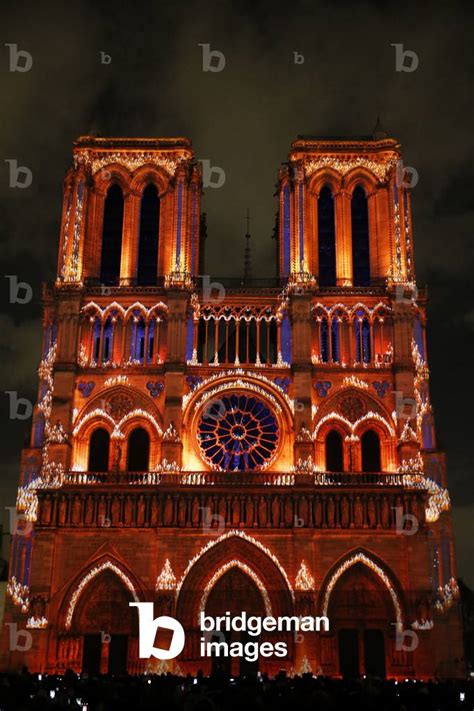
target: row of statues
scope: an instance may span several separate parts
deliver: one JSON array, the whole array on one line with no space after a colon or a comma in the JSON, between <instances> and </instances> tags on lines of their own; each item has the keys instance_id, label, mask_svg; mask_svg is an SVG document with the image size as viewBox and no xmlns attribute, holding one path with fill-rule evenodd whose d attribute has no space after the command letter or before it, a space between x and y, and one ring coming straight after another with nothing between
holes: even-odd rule
<instances>
[{"instance_id":1,"label":"row of statues","mask_svg":"<svg viewBox=\"0 0 474 711\"><path fill-rule=\"evenodd\" d=\"M89 494L83 495L60 492L40 494L39 524L45 526L96 526L101 527L128 526L147 527L164 526L218 528L245 526L257 527L392 528L410 520L408 527L413 524L414 516L419 526L424 522L424 507L420 493L402 494L340 494L315 495L276 494L270 495L246 493L242 494L218 494L212 495L180 493L128 494Z\"/></svg>"}]
</instances>

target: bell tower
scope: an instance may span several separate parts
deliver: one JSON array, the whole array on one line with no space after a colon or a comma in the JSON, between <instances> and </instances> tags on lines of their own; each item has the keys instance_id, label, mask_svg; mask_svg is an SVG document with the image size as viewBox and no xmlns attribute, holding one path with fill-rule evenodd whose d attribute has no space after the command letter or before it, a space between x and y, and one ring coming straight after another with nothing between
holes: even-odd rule
<instances>
[{"instance_id":1,"label":"bell tower","mask_svg":"<svg viewBox=\"0 0 474 711\"><path fill-rule=\"evenodd\" d=\"M22 649L3 633L0 667L62 674L68 668L92 673L211 672L216 660L200 657L199 615L246 611L277 617L328 616L331 629L302 635L269 633L268 640L286 642L286 658L262 657L256 664L267 673L317 671L333 676L458 677L464 674L451 513L444 458L436 445L426 342L426 293L415 284L410 190L404 185L400 144L380 134L356 138L298 137L278 175L278 278L265 279L251 272L249 225L243 277L210 279L199 274L206 221L200 213L201 175L188 138L79 138L73 146L73 165L65 178L57 278L44 288L43 349L31 439L22 456L17 505L19 523L13 536L5 622L21 631L29 646ZM186 645L178 660L159 666L138 656L138 623L132 601L154 602L156 614L172 614L185 627ZM249 671L243 660L232 658L226 671L235 675Z\"/></svg>"}]
</instances>

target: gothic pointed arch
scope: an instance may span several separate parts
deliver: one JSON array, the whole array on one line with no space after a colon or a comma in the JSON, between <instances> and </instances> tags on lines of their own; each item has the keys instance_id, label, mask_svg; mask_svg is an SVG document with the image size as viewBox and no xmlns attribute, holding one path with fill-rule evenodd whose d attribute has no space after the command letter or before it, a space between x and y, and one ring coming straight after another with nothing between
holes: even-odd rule
<instances>
[{"instance_id":1,"label":"gothic pointed arch","mask_svg":"<svg viewBox=\"0 0 474 711\"><path fill-rule=\"evenodd\" d=\"M123 470L128 469L127 460L128 444L133 430L140 429L146 432L149 444L148 466L143 471L156 467L160 459L161 440L163 434L162 417L152 399L133 386L116 385L112 387L100 389L86 404L76 417L74 429L73 456L73 470L86 471L90 446L90 439L95 429L100 427L107 431L112 441L114 464Z\"/></svg>"},{"instance_id":2,"label":"gothic pointed arch","mask_svg":"<svg viewBox=\"0 0 474 711\"><path fill-rule=\"evenodd\" d=\"M217 580L231 568L238 567L253 580L262 594L266 610L271 609L273 615L292 614L294 607L294 596L288 576L275 555L258 540L238 530L231 530L205 545L189 563L177 587L176 614L184 626L195 627L203 601L203 594L195 595L195 590L210 591ZM242 600L242 611L246 601Z\"/></svg>"},{"instance_id":3,"label":"gothic pointed arch","mask_svg":"<svg viewBox=\"0 0 474 711\"><path fill-rule=\"evenodd\" d=\"M344 471L392 471L396 461L396 432L391 415L380 402L368 392L368 385L360 381L360 387L350 384L341 388L326 399L317 412L313 422L313 435L316 462L322 471L326 469L327 460L326 453L326 438L332 430L338 431L344 442ZM378 452L374 452L377 446L369 441L367 451L375 455L369 460L363 457L361 439L368 430L374 433L368 437L378 437ZM375 461L376 457L379 467L375 469Z\"/></svg>"},{"instance_id":4,"label":"gothic pointed arch","mask_svg":"<svg viewBox=\"0 0 474 711\"><path fill-rule=\"evenodd\" d=\"M106 551L103 545L103 552L91 558L65 587L60 606L59 623L62 630L67 632L73 628L74 622L74 616L78 605L92 583L105 573L110 574L117 578L133 601L138 602L145 598L143 587L125 562L113 551Z\"/></svg>"},{"instance_id":5,"label":"gothic pointed arch","mask_svg":"<svg viewBox=\"0 0 474 711\"><path fill-rule=\"evenodd\" d=\"M347 552L333 564L324 577L321 587L318 604L320 614L327 615L330 608L331 598L338 583L345 574L356 566L361 566L371 571L388 593L391 604L391 613L394 619L386 621L402 625L406 621L407 613L406 604L403 593L403 588L390 567L377 556L367 549L363 548L356 548Z\"/></svg>"},{"instance_id":6,"label":"gothic pointed arch","mask_svg":"<svg viewBox=\"0 0 474 711\"><path fill-rule=\"evenodd\" d=\"M111 285L116 284L120 277L122 250L123 233L124 211L124 197L122 189L118 183L112 183L108 189L104 201L99 279L101 283Z\"/></svg>"}]
</instances>

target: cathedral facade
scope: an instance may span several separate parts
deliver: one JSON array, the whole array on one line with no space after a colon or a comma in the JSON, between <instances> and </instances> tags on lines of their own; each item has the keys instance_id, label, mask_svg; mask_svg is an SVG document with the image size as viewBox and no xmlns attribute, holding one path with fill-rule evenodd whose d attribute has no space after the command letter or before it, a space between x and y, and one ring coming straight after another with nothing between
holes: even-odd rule
<instances>
[{"instance_id":1,"label":"cathedral facade","mask_svg":"<svg viewBox=\"0 0 474 711\"><path fill-rule=\"evenodd\" d=\"M426 295L416 287L410 200L398 142L381 135L356 139L297 138L278 174L277 277L273 279L214 280L203 273L202 176L188 138L78 138L73 147L73 164L65 179L56 283L44 285L43 350L30 444L23 450L0 661L3 669L21 668L48 673L79 672L210 671L309 671L336 676L372 674L393 677L463 676L464 670L450 506L443 454L437 449L430 396L426 343ZM328 616L329 631L278 633L289 649L285 659L202 659L198 616L245 612L265 616ZM173 663L139 658L137 610L129 602L154 601L155 613L176 616L186 631L185 649ZM11 631L25 631L24 650ZM233 632L228 639L243 640L243 633Z\"/></svg>"}]
</instances>

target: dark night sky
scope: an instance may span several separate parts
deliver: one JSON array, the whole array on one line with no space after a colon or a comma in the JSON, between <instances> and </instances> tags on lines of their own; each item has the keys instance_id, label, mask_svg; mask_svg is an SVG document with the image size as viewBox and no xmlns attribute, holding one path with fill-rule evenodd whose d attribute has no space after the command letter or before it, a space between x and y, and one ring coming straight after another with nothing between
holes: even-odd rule
<instances>
[{"instance_id":1,"label":"dark night sky","mask_svg":"<svg viewBox=\"0 0 474 711\"><path fill-rule=\"evenodd\" d=\"M440 446L447 450L460 574L474 587L472 411L472 368L474 344L474 310L472 280L474 261L473 206L474 180L472 137L472 8L459 2L292 2L279 9L273 1L170 3L77 2L11 3L2 9L0 68L1 115L0 122L0 234L3 274L13 274L32 285L34 296L29 305L9 304L7 279L0 305L1 389L35 399L41 335L40 283L55 276L62 193L62 179L71 161L71 142L80 134L147 136L185 135L192 139L197 156L225 169L225 186L207 190L202 205L208 216L206 271L214 276L241 274L246 207L251 208L254 275L273 274L273 243L270 238L277 204L273 195L279 163L285 160L292 140L300 133L343 135L370 133L379 114L388 133L402 143L405 164L416 168L420 179L412 194L418 284L429 284L431 386ZM26 424L8 417L8 398L3 394L1 508L14 505L21 447ZM8 164L3 159L15 159L33 170L33 185L25 190L9 188ZM3 44L12 42L33 55L33 68L27 73L9 72L9 51ZM226 67L219 73L202 72L202 42L225 53ZM418 69L410 73L395 71L395 42L418 54ZM304 64L294 64L293 51L304 55ZM111 56L111 64L101 64L101 51Z\"/></svg>"}]
</instances>

